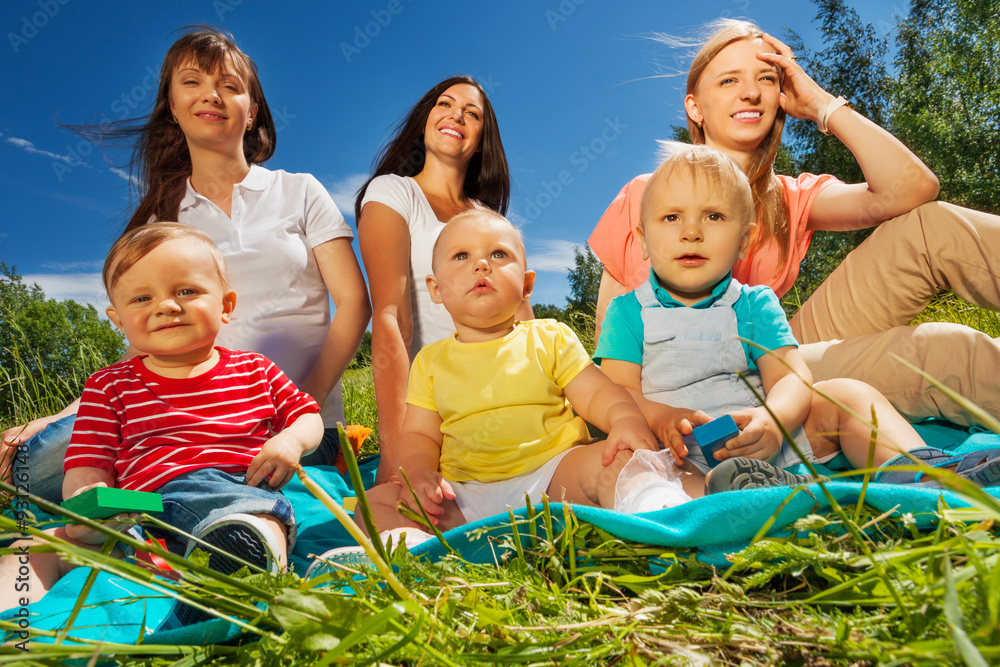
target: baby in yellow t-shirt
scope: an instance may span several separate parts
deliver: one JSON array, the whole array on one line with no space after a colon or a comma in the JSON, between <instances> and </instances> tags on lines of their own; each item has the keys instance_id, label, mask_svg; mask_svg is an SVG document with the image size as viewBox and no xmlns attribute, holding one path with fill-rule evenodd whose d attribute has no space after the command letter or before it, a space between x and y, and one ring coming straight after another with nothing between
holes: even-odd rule
<instances>
[{"instance_id":1,"label":"baby in yellow t-shirt","mask_svg":"<svg viewBox=\"0 0 1000 667\"><path fill-rule=\"evenodd\" d=\"M632 398L592 364L585 350L569 327L552 320L515 321L515 312L532 291L535 273L526 269L525 251L518 231L503 217L490 211L473 210L449 220L433 249L433 275L426 277L431 298L448 309L458 333L422 349L413 362L407 395L407 407L399 443L399 465L411 483L420 503L439 527L446 529L522 505L526 491L533 502L539 502L543 492L553 499L591 506L614 507L616 478L635 450L658 450L658 444ZM392 506L375 501L372 508L380 531L409 524ZM607 440L591 444L584 418L608 434ZM416 503L404 489L400 499L416 508Z\"/></svg>"}]
</instances>

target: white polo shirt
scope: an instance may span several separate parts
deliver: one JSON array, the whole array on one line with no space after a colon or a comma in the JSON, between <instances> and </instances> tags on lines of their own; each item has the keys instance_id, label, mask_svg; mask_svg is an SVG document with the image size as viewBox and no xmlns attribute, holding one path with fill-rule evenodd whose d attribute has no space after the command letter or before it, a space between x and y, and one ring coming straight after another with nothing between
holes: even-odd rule
<instances>
[{"instance_id":1,"label":"white polo shirt","mask_svg":"<svg viewBox=\"0 0 1000 667\"><path fill-rule=\"evenodd\" d=\"M301 384L310 372L320 352L330 324L329 294L312 251L314 247L336 238L353 238L353 233L324 187L311 174L295 174L252 165L246 177L233 187L231 217L193 189L189 179L177 220L205 231L219 247L227 262L230 285L237 295L236 307L230 322L222 328L216 344L232 349L258 352L271 359L295 384ZM344 419L339 381L325 402L322 414L326 427Z\"/></svg>"}]
</instances>

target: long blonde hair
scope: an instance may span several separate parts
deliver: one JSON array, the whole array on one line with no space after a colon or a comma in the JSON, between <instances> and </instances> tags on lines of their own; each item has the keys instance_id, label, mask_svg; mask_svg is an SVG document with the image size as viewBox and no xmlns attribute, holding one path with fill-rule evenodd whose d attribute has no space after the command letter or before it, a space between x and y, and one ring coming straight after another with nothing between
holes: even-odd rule
<instances>
[{"instance_id":1,"label":"long blonde hair","mask_svg":"<svg viewBox=\"0 0 1000 667\"><path fill-rule=\"evenodd\" d=\"M746 173L751 186L758 226L753 243L758 248L773 237L780 249L778 271L787 259L790 234L789 225L789 214L782 187L774 173L773 164L780 145L786 114L779 106L771 129L763 141L753 151L746 166ZM764 33L756 24L745 20L719 19L705 26L710 32L692 61L687 78L687 94L692 94L706 67L726 46L741 40L751 40L762 37ZM688 116L688 128L693 144L705 144L705 132Z\"/></svg>"}]
</instances>

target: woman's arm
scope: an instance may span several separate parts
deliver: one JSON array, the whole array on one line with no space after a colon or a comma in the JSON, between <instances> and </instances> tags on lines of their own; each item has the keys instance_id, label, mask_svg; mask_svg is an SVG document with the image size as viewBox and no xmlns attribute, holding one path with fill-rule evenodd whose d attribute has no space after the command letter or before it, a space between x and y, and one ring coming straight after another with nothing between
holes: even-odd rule
<instances>
[{"instance_id":1,"label":"woman's arm","mask_svg":"<svg viewBox=\"0 0 1000 667\"><path fill-rule=\"evenodd\" d=\"M827 127L854 155L866 179L865 184L831 184L819 193L812 205L808 225L810 229L840 231L871 227L935 199L939 188L938 179L930 169L901 142L884 129L848 107L843 105L829 116ZM784 70L782 92L783 108L791 117L816 121L823 108L836 98L817 85L793 59L790 47L768 34L765 39L779 54L759 53L757 57Z\"/></svg>"},{"instance_id":2,"label":"woman's arm","mask_svg":"<svg viewBox=\"0 0 1000 667\"><path fill-rule=\"evenodd\" d=\"M332 389L352 360L358 348L371 315L371 308L364 279L348 238L337 238L319 245L312 249L323 279L336 309L318 358L309 374L299 388L312 396L321 407Z\"/></svg>"},{"instance_id":3,"label":"woman's arm","mask_svg":"<svg viewBox=\"0 0 1000 667\"><path fill-rule=\"evenodd\" d=\"M360 249L368 279L372 303L372 365L378 414L380 461L376 477L376 484L397 479L397 444L403 421L407 380L410 364L409 349L412 338L413 324L410 296L411 288L409 276L410 237L406 221L391 208L378 202L368 202L363 208L358 225Z\"/></svg>"}]
</instances>

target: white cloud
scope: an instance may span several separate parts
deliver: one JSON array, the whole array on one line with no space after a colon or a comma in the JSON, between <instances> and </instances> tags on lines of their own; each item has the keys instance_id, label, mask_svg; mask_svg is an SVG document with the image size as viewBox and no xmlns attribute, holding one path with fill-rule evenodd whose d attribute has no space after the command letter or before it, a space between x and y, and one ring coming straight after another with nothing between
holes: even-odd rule
<instances>
[{"instance_id":1,"label":"white cloud","mask_svg":"<svg viewBox=\"0 0 1000 667\"><path fill-rule=\"evenodd\" d=\"M575 266L575 250L580 248L579 244L570 241L560 240L535 241L527 254L528 268L538 271L564 272Z\"/></svg>"},{"instance_id":2,"label":"white cloud","mask_svg":"<svg viewBox=\"0 0 1000 667\"><path fill-rule=\"evenodd\" d=\"M325 186L340 211L347 218L353 218L355 202L358 190L369 178L369 174L350 174Z\"/></svg>"},{"instance_id":3,"label":"white cloud","mask_svg":"<svg viewBox=\"0 0 1000 667\"><path fill-rule=\"evenodd\" d=\"M56 154L49 151L43 150L36 148L32 142L24 139L13 137L6 137L5 141L22 149L29 153L41 155L54 159L62 161L68 164L75 162L73 157Z\"/></svg>"},{"instance_id":4,"label":"white cloud","mask_svg":"<svg viewBox=\"0 0 1000 667\"><path fill-rule=\"evenodd\" d=\"M34 274L22 276L24 284L30 285L36 283L42 288L46 297L58 300L70 299L80 303L93 305L101 316L104 317L104 310L109 305L107 297L103 287L100 273L61 273L59 274Z\"/></svg>"},{"instance_id":5,"label":"white cloud","mask_svg":"<svg viewBox=\"0 0 1000 667\"><path fill-rule=\"evenodd\" d=\"M99 260L91 260L87 261L61 262L46 262L41 264L42 268L52 269L61 272L81 272L99 270L103 268L103 261Z\"/></svg>"},{"instance_id":6,"label":"white cloud","mask_svg":"<svg viewBox=\"0 0 1000 667\"><path fill-rule=\"evenodd\" d=\"M128 171L115 167L110 167L109 171L123 179L129 183L139 185L139 180L137 177L130 175Z\"/></svg>"}]
</instances>

